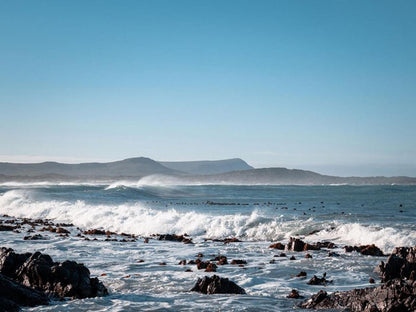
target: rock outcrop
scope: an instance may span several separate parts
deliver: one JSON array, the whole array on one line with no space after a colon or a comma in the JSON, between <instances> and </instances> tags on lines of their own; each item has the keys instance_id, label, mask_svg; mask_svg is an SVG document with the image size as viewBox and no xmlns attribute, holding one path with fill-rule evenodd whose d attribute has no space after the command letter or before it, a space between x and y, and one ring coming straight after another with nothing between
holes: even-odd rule
<instances>
[{"instance_id":1,"label":"rock outcrop","mask_svg":"<svg viewBox=\"0 0 416 312\"><path fill-rule=\"evenodd\" d=\"M382 261L378 268L379 272L381 273L382 281L387 281L396 278L414 280L416 279L416 247L396 247L385 263Z\"/></svg>"},{"instance_id":2,"label":"rock outcrop","mask_svg":"<svg viewBox=\"0 0 416 312\"><path fill-rule=\"evenodd\" d=\"M0 273L16 282L34 289L44 292L52 297L59 298L69 297L72 298L84 298L108 295L108 292L104 285L96 278L90 278L90 272L83 264L79 264L74 261L54 262L50 256L39 252L20 254L15 253L13 249L3 248L0 251Z\"/></svg>"},{"instance_id":3,"label":"rock outcrop","mask_svg":"<svg viewBox=\"0 0 416 312\"><path fill-rule=\"evenodd\" d=\"M303 303L300 307L311 309L332 309L353 311L374 312L416 311L416 247L396 247L385 263L382 261L378 268L384 284L377 287L358 289L342 292L337 292L330 294L322 290ZM378 252L373 245L368 245L370 250Z\"/></svg>"},{"instance_id":4,"label":"rock outcrop","mask_svg":"<svg viewBox=\"0 0 416 312\"><path fill-rule=\"evenodd\" d=\"M49 303L48 296L42 292L38 291L26 286L17 283L11 279L4 276L0 273L0 311L6 311L10 312L19 311L21 306L27 306L31 307L39 305L45 305Z\"/></svg>"},{"instance_id":5,"label":"rock outcrop","mask_svg":"<svg viewBox=\"0 0 416 312\"><path fill-rule=\"evenodd\" d=\"M191 290L192 291L200 292L204 294L246 294L245 290L232 281L227 278L222 278L216 275L210 276L206 276L203 278L199 278L194 286Z\"/></svg>"},{"instance_id":6,"label":"rock outcrop","mask_svg":"<svg viewBox=\"0 0 416 312\"><path fill-rule=\"evenodd\" d=\"M416 307L416 282L412 281L407 281L396 279L390 281L378 287L372 288L358 289L342 292L336 292L328 295L326 291L320 291L302 304L302 308L313 309L329 309L344 310L360 312L384 312L414 311Z\"/></svg>"}]
</instances>

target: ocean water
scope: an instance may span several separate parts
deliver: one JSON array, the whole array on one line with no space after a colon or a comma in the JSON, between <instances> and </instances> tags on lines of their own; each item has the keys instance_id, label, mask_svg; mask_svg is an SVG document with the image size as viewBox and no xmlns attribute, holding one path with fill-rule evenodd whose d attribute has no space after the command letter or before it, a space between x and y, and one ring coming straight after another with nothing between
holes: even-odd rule
<instances>
[{"instance_id":1,"label":"ocean water","mask_svg":"<svg viewBox=\"0 0 416 312\"><path fill-rule=\"evenodd\" d=\"M387 254L396 246L416 246L416 186L356 186L342 185L320 186L202 185L179 186L140 182L136 183L129 182L105 183L0 183L0 214L18 217L50 219L55 222L73 223L70 237L64 238L53 233L41 232L48 239L33 241L22 240L27 233L0 232L0 246L13 247L17 252L40 251L51 255L55 261L73 260L85 264L109 289L110 295L106 297L54 302L49 306L23 309L27 311L296 311L301 300L285 298L295 288L306 298L322 289L329 292L369 286L369 278L380 279L374 269L384 257L365 256L355 252L344 253L343 245L375 244ZM231 279L246 290L247 295L205 295L189 291L199 277L214 274ZM281 251L268 248L272 241L286 243L291 236L299 237L306 242L330 241L336 244L337 257L328 257L328 250L308 251L312 259L305 258L306 252L285 252L288 257L276 257ZM177 265L182 260L195 260L198 253L204 254L203 260L209 260L220 254L227 256L229 263L233 259L244 259L248 263L243 267L230 264L218 267L216 274L198 271L195 265ZM105 236L95 236L98 240L86 240L76 236L80 231L94 228L135 234L139 239L135 242L105 241ZM167 233L188 234L195 244L155 240L151 235ZM326 286L311 286L306 283L314 275L322 276L324 272L333 283ZM237 237L241 242L225 244L214 239ZM295 277L301 271L307 272L307 278ZM151 237L148 245L143 242L143 237ZM293 255L297 260L288 260Z\"/></svg>"}]
</instances>

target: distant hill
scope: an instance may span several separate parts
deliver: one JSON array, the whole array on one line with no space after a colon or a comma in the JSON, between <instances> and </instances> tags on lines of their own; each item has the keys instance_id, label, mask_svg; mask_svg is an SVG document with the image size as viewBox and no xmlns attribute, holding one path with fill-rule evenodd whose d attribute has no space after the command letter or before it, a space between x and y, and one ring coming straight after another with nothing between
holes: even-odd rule
<instances>
[{"instance_id":1,"label":"distant hill","mask_svg":"<svg viewBox=\"0 0 416 312\"><path fill-rule=\"evenodd\" d=\"M159 163L151 159L142 157L131 158L119 161L104 163L93 163L67 164L55 162L47 162L32 164L4 163L0 163L0 175L6 176L31 178L38 177L51 177L55 180L61 178L81 178L86 179L109 178L138 178L153 174L159 174L176 175L181 173L175 170L165 167Z\"/></svg>"},{"instance_id":2,"label":"distant hill","mask_svg":"<svg viewBox=\"0 0 416 312\"><path fill-rule=\"evenodd\" d=\"M179 183L191 184L196 183L223 184L261 184L284 185L318 185L341 184L364 185L369 185L404 184L416 184L416 178L406 177L342 177L323 175L310 171L305 170L281 168L262 168L260 169L254 169L230 172L221 174L211 175L200 175L176 177L176 181ZM169 182L172 183L172 177Z\"/></svg>"},{"instance_id":3,"label":"distant hill","mask_svg":"<svg viewBox=\"0 0 416 312\"><path fill-rule=\"evenodd\" d=\"M103 180L112 181L121 179L130 180L137 180L144 177L149 176L163 183L193 184L197 183L222 184L264 184L287 185L311 185L334 184L416 184L416 178L408 177L341 177L325 175L305 170L281 168L268 168L254 169L241 159L234 159L214 161L168 162L157 162L149 158L139 157L105 163L92 163L68 164L53 162L46 162L34 164L0 163L0 181L30 181Z\"/></svg>"},{"instance_id":4,"label":"distant hill","mask_svg":"<svg viewBox=\"0 0 416 312\"><path fill-rule=\"evenodd\" d=\"M234 171L254 169L243 160L239 158L232 159L210 161L189 161L167 162L158 162L168 168L190 174L199 175L219 174Z\"/></svg>"}]
</instances>

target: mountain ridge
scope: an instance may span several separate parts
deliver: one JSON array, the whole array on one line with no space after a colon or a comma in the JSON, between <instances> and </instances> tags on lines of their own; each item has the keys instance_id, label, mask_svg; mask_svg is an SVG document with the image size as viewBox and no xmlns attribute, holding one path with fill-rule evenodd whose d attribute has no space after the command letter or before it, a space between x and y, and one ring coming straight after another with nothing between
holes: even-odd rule
<instances>
[{"instance_id":1,"label":"mountain ridge","mask_svg":"<svg viewBox=\"0 0 416 312\"><path fill-rule=\"evenodd\" d=\"M391 177L378 176L362 177L343 177L320 174L312 171L299 169L289 169L281 167L263 168L254 168L241 159L237 158L222 160L206 161L160 162L144 157L136 157L123 160L103 163L95 162L72 164L68 164L56 162L48 162L25 164L0 162L0 181L43 181L47 180L58 181L102 180L111 181L122 179L135 180L156 175L160 179L167 179L172 183L193 184L197 183L222 184L264 184L287 185L311 185L334 184L416 184L416 177L399 176ZM242 170L232 170L235 168L247 168ZM207 174L204 172L217 172Z\"/></svg>"}]
</instances>

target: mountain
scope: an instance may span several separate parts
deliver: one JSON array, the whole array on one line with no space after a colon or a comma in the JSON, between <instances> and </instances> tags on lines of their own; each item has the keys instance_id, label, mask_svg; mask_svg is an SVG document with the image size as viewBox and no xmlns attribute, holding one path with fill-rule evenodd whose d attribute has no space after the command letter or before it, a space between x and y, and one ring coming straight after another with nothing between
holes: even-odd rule
<instances>
[{"instance_id":1,"label":"mountain","mask_svg":"<svg viewBox=\"0 0 416 312\"><path fill-rule=\"evenodd\" d=\"M262 168L260 169L254 169L237 171L212 175L202 175L184 176L168 179L170 183L178 183L191 184L195 183L224 184L260 184L283 185L318 185L341 184L364 185L368 185L407 184L416 184L416 178L406 177L343 177L324 175L310 171L305 170L281 168Z\"/></svg>"},{"instance_id":2,"label":"mountain","mask_svg":"<svg viewBox=\"0 0 416 312\"><path fill-rule=\"evenodd\" d=\"M199 175L219 174L234 171L254 169L243 160L239 158L232 159L221 160L211 161L189 161L167 162L158 162L168 168L190 174Z\"/></svg>"},{"instance_id":3,"label":"mountain","mask_svg":"<svg viewBox=\"0 0 416 312\"><path fill-rule=\"evenodd\" d=\"M55 180L61 178L81 178L86 179L109 178L140 178L149 175L154 174L177 175L182 173L172 169L165 167L159 163L151 159L142 157L131 158L120 161L104 163L91 163L69 164L54 162L47 162L32 164L8 163L0 163L0 175L6 176L31 178L38 177L51 177Z\"/></svg>"},{"instance_id":4,"label":"mountain","mask_svg":"<svg viewBox=\"0 0 416 312\"><path fill-rule=\"evenodd\" d=\"M140 157L105 163L92 163L68 164L53 162L46 162L34 164L0 163L0 181L53 181L80 180L84 181L93 180L113 180L126 179L137 180L150 175L152 180L157 180L161 183L182 184L264 184L287 185L307 185L340 184L416 184L416 178L406 177L341 177L325 175L305 170L281 168L268 168L254 169L241 159L234 159L214 161L168 162L158 162L148 158Z\"/></svg>"}]
</instances>

